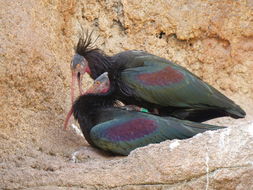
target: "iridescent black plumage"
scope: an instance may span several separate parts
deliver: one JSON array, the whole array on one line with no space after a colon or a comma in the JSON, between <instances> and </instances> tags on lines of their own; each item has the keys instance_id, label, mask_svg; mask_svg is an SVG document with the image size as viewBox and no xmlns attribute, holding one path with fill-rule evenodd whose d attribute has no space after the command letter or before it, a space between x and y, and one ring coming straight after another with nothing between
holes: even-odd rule
<instances>
[{"instance_id":1,"label":"iridescent black plumage","mask_svg":"<svg viewBox=\"0 0 253 190\"><path fill-rule=\"evenodd\" d=\"M178 119L171 117L161 117L146 113L135 111L130 111L114 106L116 102L114 98L114 89L112 85L107 93L91 94L81 95L75 102L73 106L74 116L78 121L84 135L89 144L100 149L116 154L127 155L133 150L139 147L145 146L151 143L158 143L170 139L186 139L208 130L215 130L223 128L223 127L197 123Z\"/></svg>"},{"instance_id":2,"label":"iridescent black plumage","mask_svg":"<svg viewBox=\"0 0 253 190\"><path fill-rule=\"evenodd\" d=\"M91 35L88 35L87 39L80 38L76 49L76 53L82 56L87 62L90 72L91 77L94 79L106 71L110 74L110 80L114 81L115 87L115 98L128 105L130 104L135 105L149 109L151 111L156 109L160 115L169 115L180 119L184 119L201 122L218 117L226 116L230 116L234 118L240 118L244 117L246 113L237 105L231 100L215 89L184 68L167 60L143 51L125 51L112 56L108 56L101 50L92 46Z\"/></svg>"}]
</instances>

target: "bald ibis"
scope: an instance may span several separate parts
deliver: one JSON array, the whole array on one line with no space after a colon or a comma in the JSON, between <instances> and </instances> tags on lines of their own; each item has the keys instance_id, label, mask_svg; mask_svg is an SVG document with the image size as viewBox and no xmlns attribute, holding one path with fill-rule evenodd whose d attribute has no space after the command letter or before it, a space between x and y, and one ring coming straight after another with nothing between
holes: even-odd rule
<instances>
[{"instance_id":1,"label":"bald ibis","mask_svg":"<svg viewBox=\"0 0 253 190\"><path fill-rule=\"evenodd\" d=\"M110 80L114 80L116 89L114 94L115 98L128 105L136 105L150 110L157 110L160 116L171 116L182 119L200 122L218 117L229 116L235 118L243 118L246 114L242 108L213 87L206 83L183 67L165 59L151 54L144 51L131 50L122 52L112 56L108 56L101 50L92 46L91 34L84 38L80 38L76 48L76 53L73 58L71 63L72 75L73 80L78 79L79 89L81 89L81 79L83 74L88 73L94 80L103 73L108 72L110 76ZM72 88L72 103L73 101L74 88Z\"/></svg>"},{"instance_id":2,"label":"bald ibis","mask_svg":"<svg viewBox=\"0 0 253 190\"><path fill-rule=\"evenodd\" d=\"M151 143L158 143L170 139L186 139L208 130L217 130L225 127L221 127L177 119L172 117L162 117L146 113L135 111L136 110L130 111L120 107L115 107L116 101L114 98L114 89L106 75L103 75L98 78L90 89L89 92L79 97L75 102L73 108L74 118L78 120L79 124L84 135L89 144L102 150L121 155L127 155L136 148L145 146Z\"/></svg>"}]
</instances>

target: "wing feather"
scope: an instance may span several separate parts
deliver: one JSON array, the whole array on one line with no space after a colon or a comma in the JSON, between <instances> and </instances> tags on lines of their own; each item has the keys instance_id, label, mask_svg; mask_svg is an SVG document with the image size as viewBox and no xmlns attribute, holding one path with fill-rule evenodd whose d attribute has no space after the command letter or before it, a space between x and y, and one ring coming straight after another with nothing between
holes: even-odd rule
<instances>
[{"instance_id":1,"label":"wing feather","mask_svg":"<svg viewBox=\"0 0 253 190\"><path fill-rule=\"evenodd\" d=\"M90 133L91 138L95 145L100 148L104 150L123 155L127 155L133 150L139 147L147 145L151 143L158 143L170 139L182 139L189 138L195 135L195 134L203 132L207 130L214 130L222 128L220 127L186 121L179 120L171 117L166 117L164 118L149 114L138 112L131 112L131 114L125 114L123 115L99 124L93 127Z\"/></svg>"},{"instance_id":2,"label":"wing feather","mask_svg":"<svg viewBox=\"0 0 253 190\"><path fill-rule=\"evenodd\" d=\"M200 79L196 76L180 66L170 62L164 59L158 59L146 58L149 56L145 56L143 59L144 64L141 66L130 68L124 70L121 75L121 79L125 85L132 89L135 96L146 101L156 104L164 106L170 106L186 108L191 108L220 107L224 109L227 108L234 107L235 106L234 102L229 99L218 91Z\"/></svg>"}]
</instances>

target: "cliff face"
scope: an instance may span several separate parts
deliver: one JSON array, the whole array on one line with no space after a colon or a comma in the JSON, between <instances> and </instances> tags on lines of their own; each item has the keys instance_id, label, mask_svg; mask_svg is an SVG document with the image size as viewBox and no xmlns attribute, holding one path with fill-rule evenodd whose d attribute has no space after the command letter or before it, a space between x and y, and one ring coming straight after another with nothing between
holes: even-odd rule
<instances>
[{"instance_id":1,"label":"cliff face","mask_svg":"<svg viewBox=\"0 0 253 190\"><path fill-rule=\"evenodd\" d=\"M173 1L153 1L145 0L140 2L131 0L89 1L68 0L64 1L45 1L19 0L15 1L0 1L0 109L0 189L26 189L120 189L207 189L248 189L252 187L253 165L253 156L251 151L253 147L253 100L253 76L253 4L251 0L238 1L226 0L221 2L209 0L197 0L193 2L185 0ZM128 157L111 157L101 154L90 147L83 138L70 131L66 132L62 131L63 121L70 105L69 89L70 79L70 71L69 66L79 34L88 30L94 30L94 39L99 35L96 45L107 53L111 54L130 49L141 49L169 59L187 68L234 100L246 110L248 116L242 120L234 120L227 118L212 121L213 123L224 124L231 127L221 131L209 132L184 141L168 141L136 150ZM79 163L72 163L73 159Z\"/></svg>"}]
</instances>

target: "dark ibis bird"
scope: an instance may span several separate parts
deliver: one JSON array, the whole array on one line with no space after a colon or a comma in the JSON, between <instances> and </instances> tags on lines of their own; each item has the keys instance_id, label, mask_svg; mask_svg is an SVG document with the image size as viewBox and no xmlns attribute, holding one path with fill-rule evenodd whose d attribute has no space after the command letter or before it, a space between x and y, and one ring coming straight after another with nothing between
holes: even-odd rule
<instances>
[{"instance_id":1,"label":"dark ibis bird","mask_svg":"<svg viewBox=\"0 0 253 190\"><path fill-rule=\"evenodd\" d=\"M136 105L147 109L162 116L171 116L182 119L200 122L219 117L228 116L235 118L243 118L246 114L244 110L220 92L183 67L165 59L151 54L144 51L131 50L122 52L112 56L107 55L101 50L92 46L91 34L84 38L80 38L76 48L76 53L73 58L71 65L73 82L77 77L80 91L82 74L87 73L94 79L103 73L108 71L111 80L115 80L115 98L127 105ZM73 96L74 88L72 88L72 104L74 99Z\"/></svg>"},{"instance_id":2,"label":"dark ibis bird","mask_svg":"<svg viewBox=\"0 0 253 190\"><path fill-rule=\"evenodd\" d=\"M127 155L136 148L145 146L151 143L158 143L170 139L186 139L192 137L197 134L210 130L217 130L225 127L221 127L177 119L172 117L162 117L148 113L139 112L134 110L130 111L123 108L125 107L115 107L116 101L114 98L114 89L106 75L106 73L98 78L88 92L81 96L76 100L70 113L73 111L74 116L78 121L84 136L90 145L115 154L123 155Z\"/></svg>"}]
</instances>

